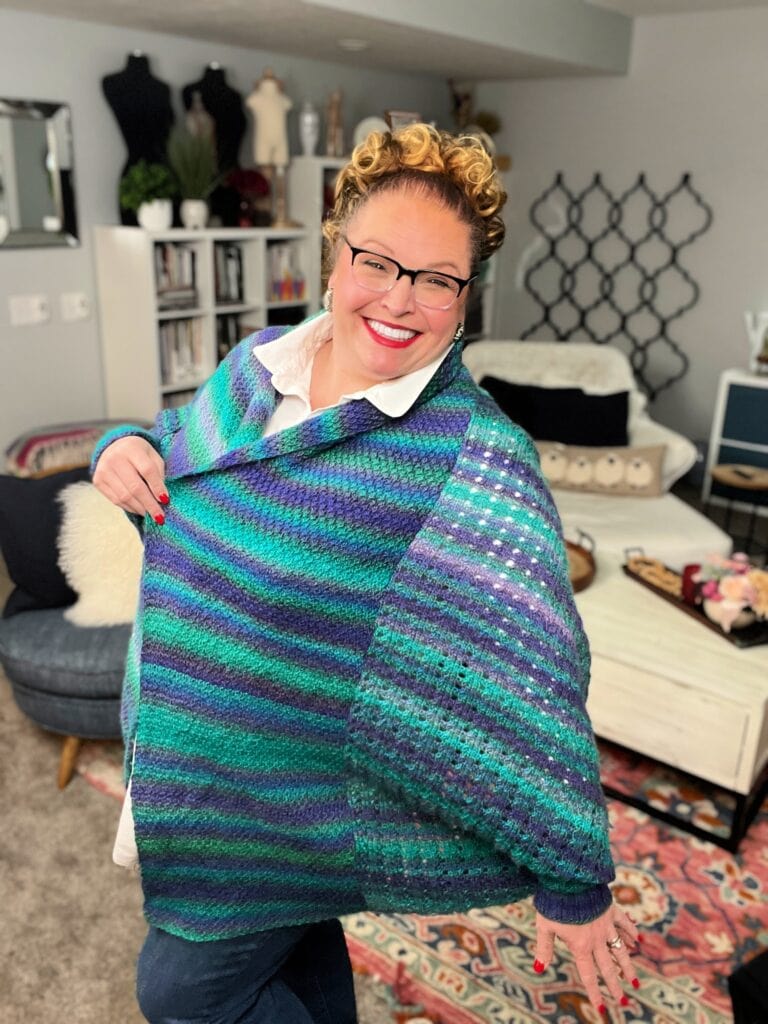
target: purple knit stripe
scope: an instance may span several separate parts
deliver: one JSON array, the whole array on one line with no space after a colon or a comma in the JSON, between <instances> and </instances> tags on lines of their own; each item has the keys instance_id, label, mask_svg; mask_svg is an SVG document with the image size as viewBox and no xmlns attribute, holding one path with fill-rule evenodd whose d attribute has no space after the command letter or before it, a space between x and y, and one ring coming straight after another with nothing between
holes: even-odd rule
<instances>
[{"instance_id":1,"label":"purple knit stripe","mask_svg":"<svg viewBox=\"0 0 768 1024\"><path fill-rule=\"evenodd\" d=\"M310 767L293 770L270 765L267 771L222 765L219 761L185 751L181 754L172 752L165 748L144 743L141 750L144 763L150 764L159 771L176 771L181 761L185 770L189 770L200 777L215 775L218 784L223 787L229 785L237 787L251 788L255 791L266 792L272 786L288 792L294 788L301 791L310 786L317 791L335 792L338 788L338 773L334 771L315 771Z\"/></svg>"},{"instance_id":2,"label":"purple knit stripe","mask_svg":"<svg viewBox=\"0 0 768 1024\"><path fill-rule=\"evenodd\" d=\"M142 825L142 835L148 835L152 831L155 815L167 812L174 816L179 816L179 808L184 807L188 815L194 815L195 811L206 815L206 822L178 821L178 831L205 837L208 827L214 835L222 829L243 835L255 836L269 833L268 825L291 829L300 825L302 829L320 825L333 825L343 821L349 816L346 798L329 800L314 793L309 788L289 806L277 800L265 800L245 791L234 793L221 790L215 791L208 785L203 785L198 805L189 807L189 789L187 785L166 780L146 784L142 782L143 765L139 764L134 782L137 796L151 799L152 814L146 815ZM296 839L310 847L317 843L317 837L302 839L299 834ZM233 815L229 820L217 821L214 815ZM333 844L337 841L335 836L329 836Z\"/></svg>"},{"instance_id":3,"label":"purple knit stripe","mask_svg":"<svg viewBox=\"0 0 768 1024\"><path fill-rule=\"evenodd\" d=\"M213 528L186 519L178 522L163 537L163 546L153 544L152 535L147 538L148 552L152 554L154 575L155 560L161 572L167 563L173 566L175 558L186 563L192 556L174 545L173 530L177 529L196 542L205 550L212 569L218 564L226 567L228 563L239 567L245 576L250 575L264 586L276 589L292 582L283 569L266 564L260 556L255 556L240 546L235 547L212 532ZM322 592L333 600L337 600L341 609L360 604L366 612L375 612L377 595L362 593L352 583L345 585L343 581L330 581L318 577L314 582L315 587L322 587ZM311 565L306 567L308 580L312 586ZM175 510L174 515L180 519L179 513ZM308 582L304 579L305 589Z\"/></svg>"},{"instance_id":4,"label":"purple knit stripe","mask_svg":"<svg viewBox=\"0 0 768 1024\"><path fill-rule=\"evenodd\" d=\"M549 593L546 588L534 589L533 585L526 583L523 568L505 566L503 556L504 548L500 548L501 555L491 563L487 561L477 564L478 580L467 580L465 588L470 601L473 590L481 600L488 587L500 600L520 611L533 620L544 621L556 632L562 632L561 620L557 606L549 600ZM428 571L461 580L464 576L460 556L453 554L449 548L439 548L425 539L412 546L410 560L415 570L411 578L421 578L421 571ZM397 578L405 578L402 568ZM487 608L487 597L482 604ZM501 573L506 573L507 579L502 578Z\"/></svg>"},{"instance_id":5,"label":"purple knit stripe","mask_svg":"<svg viewBox=\"0 0 768 1024\"><path fill-rule=\"evenodd\" d=\"M538 731L535 720L542 714L533 694L530 701L519 700L515 708L510 701L507 708L509 725L483 714L479 707L480 696L474 693L466 695L472 701L453 701L437 694L429 684L411 681L408 688L409 692L423 699L428 707L441 707L445 713L442 723L439 714L425 718L447 746L453 741L461 745L460 726L465 723L485 728L489 738L497 743L496 757L500 766L506 762L512 765L522 757L543 773L550 774L549 753L551 738L544 729ZM598 785L590 783L591 765L578 766L583 757L572 747L569 752L572 759L568 766L563 766L561 770L571 790L593 800L602 801L602 791ZM391 690L387 690L387 706L397 705L404 665L399 663L392 666L382 666L376 680L366 684L372 687L388 684ZM525 721L525 732L514 728L515 716L524 712L527 704L529 717L520 721ZM565 726L568 722L568 715L561 713L559 717ZM358 717L352 715L357 727Z\"/></svg>"},{"instance_id":6,"label":"purple knit stripe","mask_svg":"<svg viewBox=\"0 0 768 1024\"><path fill-rule=\"evenodd\" d=\"M488 658L493 656L495 644L499 642L509 669L518 671L525 680L531 675L542 689L554 695L556 699L572 703L575 697L581 703L587 678L569 659L551 646L542 648L540 654L526 662L524 650L516 643L520 635L532 639L532 635L524 633L524 627L514 618L505 626L506 634L494 634L485 626L478 616L466 630L462 650L475 668L484 668ZM432 636L429 625L423 623L425 609L429 605L423 600L403 600L398 604L396 631L410 644L423 643L435 650L441 650L440 641ZM464 626L467 616L447 608L445 615L446 621L455 624L455 629ZM498 670L494 677L502 688L509 686L509 675L505 668ZM455 652L451 652L451 658L455 663Z\"/></svg>"},{"instance_id":7,"label":"purple knit stripe","mask_svg":"<svg viewBox=\"0 0 768 1024\"><path fill-rule=\"evenodd\" d=\"M496 639L504 646L506 658L516 646L517 640L521 636L529 642L528 653L532 663L551 676L580 678L579 667L574 653L567 645L573 634L558 620L556 629L547 630L543 635L547 645L541 649L540 655L531 649L536 637L541 635L541 625L531 614L527 604L523 608L520 603L514 606L515 610L504 616L510 620L503 625L507 635L499 633L493 636L485 625L483 617L488 605L474 598L465 590L461 597L442 607L445 619L457 633L460 629L465 638L463 646L469 651L478 649L490 651L491 645ZM394 606L384 606L381 614L394 614L410 623L408 629L415 629L413 620L425 619L424 610L432 608L440 599L428 590L406 598L412 580L412 590L425 588L425 577L408 571L399 576L393 592L397 599L397 612L392 611ZM416 631L413 636L429 635L429 626L426 634Z\"/></svg>"},{"instance_id":8,"label":"purple knit stripe","mask_svg":"<svg viewBox=\"0 0 768 1024\"><path fill-rule=\"evenodd\" d=\"M370 640L373 623L360 616L359 621L338 615L313 619L308 615L302 620L300 633L295 621L279 632L270 627L281 627L285 610L279 606L274 608L262 603L259 616L256 608L252 609L254 617L248 622L237 621L249 612L245 607L228 602L222 607L216 607L210 594L201 586L192 603L176 599L174 606L176 623L173 651L184 646L192 650L199 646L199 637L191 635L190 628L192 624L194 629L206 628L214 635L219 633L231 640L257 644L260 657L265 660L269 656L289 661L298 669L315 674L339 675L348 678L352 677ZM162 602L162 595L169 593L164 584L167 574L161 582L157 577L145 589L147 612ZM148 641L145 651L152 650Z\"/></svg>"},{"instance_id":9,"label":"purple knit stripe","mask_svg":"<svg viewBox=\"0 0 768 1024\"><path fill-rule=\"evenodd\" d=\"M427 737L421 734L390 731L390 744L384 751L377 741L378 734L370 721L353 720L352 727L356 736L364 741L368 759L365 766L358 765L371 778L387 778L394 771L398 777L402 774L402 766L406 763L418 783L421 802L428 807L430 802L427 786L433 794L434 806L442 811L452 802L461 817L462 809L456 808L457 794L455 781L447 780L445 765L439 758L434 758L427 746ZM535 818L529 817L525 828L538 841L543 840L543 833L555 825L549 815L553 808L557 807L560 826L570 834L574 843L578 835L569 800L572 785L564 784L557 793L544 791L541 787L541 772L537 771L532 757L527 773L529 799L540 802L542 811ZM509 834L508 823L516 819L516 788L525 788L526 777L518 773L510 781L499 777L497 788L485 787L482 807L477 808L477 794L471 787L467 789L465 803L474 813L481 812L485 821L494 820L496 828L504 834ZM561 803L558 799L558 792L564 797ZM548 849L550 839L541 848ZM600 792L599 805L604 802ZM551 769L543 777L549 778Z\"/></svg>"},{"instance_id":10,"label":"purple knit stripe","mask_svg":"<svg viewBox=\"0 0 768 1024\"><path fill-rule=\"evenodd\" d=\"M519 525L507 523L500 517L497 526L492 530L493 539L488 541L489 552L485 564L488 568L519 575L532 564L530 559L537 558L535 565L537 581L546 582L546 591L564 605L570 603L571 593L570 587L563 583L562 573L549 562L555 556L550 545L538 545L542 550L536 551L537 542L544 539L536 535L521 533ZM456 549L476 546L477 542L475 525L470 517L460 515L464 510L461 506L452 509L447 504L439 521L430 520L422 534L422 538L413 553L437 557L449 555ZM511 559L516 563L512 566L507 566L506 562ZM501 541L497 546L492 543L494 539ZM507 534L501 534L502 527L507 530ZM450 519L453 510L456 514Z\"/></svg>"},{"instance_id":11,"label":"purple knit stripe","mask_svg":"<svg viewBox=\"0 0 768 1024\"><path fill-rule=\"evenodd\" d=\"M178 647L164 647L157 641L145 640L144 671L142 682L142 696L155 700L162 694L170 698L168 681L162 670L171 670L189 682L189 687L175 684L173 705L200 714L213 703L219 704L222 690L243 694L260 702L258 706L249 710L239 703L230 710L210 707L208 713L223 715L223 721L242 712L255 722L289 713L292 718L305 713L311 714L326 722L326 728L336 723L335 729L345 719L349 702L343 691L337 699L331 691L319 693L293 685L293 681L306 676L296 670L285 682L259 674L257 663L239 668L230 664L219 664L195 652ZM267 710L262 701L281 705L283 710Z\"/></svg>"}]
</instances>

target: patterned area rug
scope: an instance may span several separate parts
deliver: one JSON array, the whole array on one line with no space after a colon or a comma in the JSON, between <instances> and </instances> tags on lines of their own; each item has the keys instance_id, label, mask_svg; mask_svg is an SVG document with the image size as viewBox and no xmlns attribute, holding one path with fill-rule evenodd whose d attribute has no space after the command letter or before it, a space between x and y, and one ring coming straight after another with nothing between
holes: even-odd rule
<instances>
[{"instance_id":1,"label":"patterned area rug","mask_svg":"<svg viewBox=\"0 0 768 1024\"><path fill-rule=\"evenodd\" d=\"M635 961L641 988L627 991L631 1003L626 1009L610 1006L611 1019L626 1024L726 1024L732 1019L726 979L734 969L768 947L768 802L764 805L736 856L660 822L613 799L609 804L612 846L617 867L614 897L639 923L645 939ZM541 977L533 972L535 936L534 912L530 901L443 917L358 914L344 919L354 970L387 984L392 1024L597 1024L599 1018L589 1004L565 949ZM627 751L601 742L603 780L716 833L727 832L733 810L729 795ZM111 796L121 797L119 744L85 744L76 767L90 783Z\"/></svg>"}]
</instances>

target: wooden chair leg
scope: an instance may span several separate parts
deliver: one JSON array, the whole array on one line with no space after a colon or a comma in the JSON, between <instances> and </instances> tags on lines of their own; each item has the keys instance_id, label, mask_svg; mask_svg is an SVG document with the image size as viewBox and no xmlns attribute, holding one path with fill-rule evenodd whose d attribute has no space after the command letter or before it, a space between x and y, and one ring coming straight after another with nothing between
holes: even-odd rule
<instances>
[{"instance_id":1,"label":"wooden chair leg","mask_svg":"<svg viewBox=\"0 0 768 1024\"><path fill-rule=\"evenodd\" d=\"M74 736L67 736L64 741L61 754L58 773L58 789L64 789L70 781L74 771L76 761L82 742L81 738Z\"/></svg>"}]
</instances>

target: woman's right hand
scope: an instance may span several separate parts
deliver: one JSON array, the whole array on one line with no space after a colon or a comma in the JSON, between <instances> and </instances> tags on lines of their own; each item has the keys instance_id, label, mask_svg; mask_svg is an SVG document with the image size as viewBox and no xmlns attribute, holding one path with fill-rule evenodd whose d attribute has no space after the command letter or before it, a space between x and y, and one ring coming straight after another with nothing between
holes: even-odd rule
<instances>
[{"instance_id":1,"label":"woman's right hand","mask_svg":"<svg viewBox=\"0 0 768 1024\"><path fill-rule=\"evenodd\" d=\"M159 526L165 521L163 506L168 504L169 500L164 479L165 465L161 457L148 441L138 436L132 435L111 442L99 458L93 476L93 485L110 501L125 511L140 515L149 514Z\"/></svg>"}]
</instances>

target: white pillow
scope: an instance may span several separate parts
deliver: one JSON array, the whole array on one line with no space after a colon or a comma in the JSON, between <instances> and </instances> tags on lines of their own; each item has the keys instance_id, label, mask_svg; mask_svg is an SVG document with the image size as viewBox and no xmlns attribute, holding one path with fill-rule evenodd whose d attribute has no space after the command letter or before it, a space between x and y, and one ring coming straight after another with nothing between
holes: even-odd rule
<instances>
[{"instance_id":1,"label":"white pillow","mask_svg":"<svg viewBox=\"0 0 768 1024\"><path fill-rule=\"evenodd\" d=\"M137 530L122 511L110 502L90 482L78 482L61 490L58 499L62 507L62 523L58 537L59 565L70 586L78 595L78 601L63 614L74 625L86 627L109 626L132 622L136 612L143 555L143 546Z\"/></svg>"}]
</instances>

